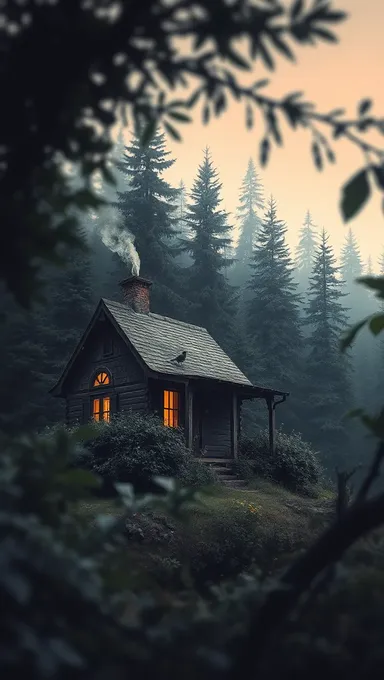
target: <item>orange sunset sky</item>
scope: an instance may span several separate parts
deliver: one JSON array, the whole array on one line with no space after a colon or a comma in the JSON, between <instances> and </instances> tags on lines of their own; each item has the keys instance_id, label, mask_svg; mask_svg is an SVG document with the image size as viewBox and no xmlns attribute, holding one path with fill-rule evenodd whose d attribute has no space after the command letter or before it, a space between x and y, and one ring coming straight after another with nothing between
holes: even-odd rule
<instances>
[{"instance_id":1,"label":"orange sunset sky","mask_svg":"<svg viewBox=\"0 0 384 680\"><path fill-rule=\"evenodd\" d=\"M335 165L327 165L321 173L315 169L310 154L310 135L304 131L294 132L283 126L284 147L274 149L267 168L260 171L258 144L264 128L257 124L250 132L245 128L243 107L231 103L229 109L219 118L203 126L198 108L193 111L194 123L180 127L184 141L179 143L168 140L170 150L177 161L166 175L169 182L178 184L181 178L190 189L205 146L209 145L214 163L219 170L223 188L223 207L232 213L230 219L233 224L241 180L245 172L249 156L253 156L268 196L272 192L277 201L279 217L288 223L288 243L293 249L297 242L298 232L308 207L319 229L325 226L338 256L347 228L340 217L339 202L341 185L364 163L360 151L344 140L331 141L338 160ZM276 55L277 65L276 71L268 74L259 61L255 63L252 78L270 77L271 85L263 90L276 96L299 90L304 91L306 99L315 102L319 111L326 112L334 108L345 107L348 115L355 118L357 101L368 96L374 100L373 114L384 118L384 95L383 78L384 56L384 0L336 0L334 6L349 12L348 20L334 27L339 39L339 44L320 43L316 47L295 45L296 65ZM371 254L374 268L380 253L384 248L384 219L381 207L381 198L377 191L369 204L350 224L358 239L364 261ZM378 140L384 147L384 137Z\"/></svg>"}]
</instances>

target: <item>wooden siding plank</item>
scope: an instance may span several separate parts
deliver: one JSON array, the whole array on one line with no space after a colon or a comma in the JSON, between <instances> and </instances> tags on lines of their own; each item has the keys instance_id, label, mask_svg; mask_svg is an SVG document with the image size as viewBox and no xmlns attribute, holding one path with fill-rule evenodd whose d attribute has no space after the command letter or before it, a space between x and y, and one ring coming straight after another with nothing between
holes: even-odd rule
<instances>
[{"instance_id":1,"label":"wooden siding plank","mask_svg":"<svg viewBox=\"0 0 384 680\"><path fill-rule=\"evenodd\" d=\"M237 395L235 391L232 396L232 422L231 420L232 426L232 452L234 459L238 459L238 410Z\"/></svg>"}]
</instances>

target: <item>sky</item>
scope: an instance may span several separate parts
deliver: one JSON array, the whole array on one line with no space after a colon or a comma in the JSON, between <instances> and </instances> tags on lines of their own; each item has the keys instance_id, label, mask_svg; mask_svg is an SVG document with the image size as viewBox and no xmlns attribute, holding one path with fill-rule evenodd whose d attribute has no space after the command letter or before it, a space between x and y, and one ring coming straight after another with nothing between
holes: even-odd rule
<instances>
[{"instance_id":1,"label":"sky","mask_svg":"<svg viewBox=\"0 0 384 680\"><path fill-rule=\"evenodd\" d=\"M288 228L288 243L294 250L307 208L311 211L315 224L329 232L330 240L338 256L349 225L358 239L364 261L371 255L374 267L384 246L384 218L381 206L382 198L377 191L367 207L347 225L342 220L339 207L342 184L364 164L361 152L344 140L331 141L338 160L335 165L327 165L321 173L315 169L310 154L311 136L305 131L294 132L284 127L284 147L275 147L267 167L260 170L258 144L264 128L247 130L244 121L244 109L234 102L221 117L203 126L198 108L193 111L193 123L181 126L182 144L168 139L168 146L177 162L167 171L166 178L176 186L181 178L190 190L205 147L209 146L214 164L218 168L223 186L223 207L231 213L230 220L235 225L234 214L238 202L239 188L246 169L249 157L253 157L265 188L266 196L273 194L277 202L279 218L286 221ZM295 45L296 63L292 63L277 55L277 67L274 72L267 72L259 61L255 63L251 80L269 77L272 84L263 91L278 97L297 90L304 91L305 99L316 103L318 110L323 113L342 106L350 117L356 116L356 104L363 98L372 98L374 102L373 114L384 118L384 90L382 86L384 58L384 0L336 0L333 5L348 12L350 18L335 27L339 40L339 44L319 43L316 47ZM384 136L380 141L384 147Z\"/></svg>"}]
</instances>

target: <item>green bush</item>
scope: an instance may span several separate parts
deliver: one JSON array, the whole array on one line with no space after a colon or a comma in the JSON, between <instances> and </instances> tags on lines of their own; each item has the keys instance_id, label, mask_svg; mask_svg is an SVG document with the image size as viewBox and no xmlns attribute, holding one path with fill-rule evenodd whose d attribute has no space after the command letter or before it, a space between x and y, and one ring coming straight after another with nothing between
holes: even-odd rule
<instances>
[{"instance_id":1,"label":"green bush","mask_svg":"<svg viewBox=\"0 0 384 680\"><path fill-rule=\"evenodd\" d=\"M189 456L185 467L180 472L179 479L187 488L197 488L213 486L219 483L217 476L211 466L200 462L193 457Z\"/></svg>"},{"instance_id":2,"label":"green bush","mask_svg":"<svg viewBox=\"0 0 384 680\"><path fill-rule=\"evenodd\" d=\"M265 478L282 485L293 492L305 494L309 493L320 480L321 476L321 467L315 452L307 442L303 441L300 434L296 433L287 434L281 431L276 431L275 451L272 457L269 448L269 437L267 431L261 431L258 435L252 438L244 438L240 439L239 452L238 471L248 479L252 476Z\"/></svg>"},{"instance_id":3,"label":"green bush","mask_svg":"<svg viewBox=\"0 0 384 680\"><path fill-rule=\"evenodd\" d=\"M174 540L176 528L175 523L170 520L170 518L162 514L151 512L147 510L146 512L134 513L126 522L124 531L125 535L130 541L142 543L152 546L159 544L163 544L170 547Z\"/></svg>"},{"instance_id":4,"label":"green bush","mask_svg":"<svg viewBox=\"0 0 384 680\"><path fill-rule=\"evenodd\" d=\"M84 444L86 449L76 461L79 466L90 470L104 479L104 492L108 495L114 493L114 483L132 483L139 492L159 490L152 480L156 476L161 476L181 479L190 486L210 485L214 480L212 473L195 460L185 445L182 432L176 429L164 427L159 418L153 415L143 417L141 414L129 413L114 417L110 423L100 423L96 425L96 436Z\"/></svg>"},{"instance_id":5,"label":"green bush","mask_svg":"<svg viewBox=\"0 0 384 680\"><path fill-rule=\"evenodd\" d=\"M78 444L64 430L46 438L21 439L0 447L0 548L2 563L0 571L0 672L2 678L27 677L33 680L119 680L129 673L132 678L156 677L160 680L176 680L182 673L190 680L226 680L242 642L249 640L249 621L257 612L267 593L276 588L275 602L279 603L279 585L277 581L261 580L257 574L242 577L209 590L209 596L203 599L196 589L182 585L176 594L167 589L168 582L176 580L183 560L171 555L154 555L157 582L165 585L150 592L137 592L119 521L114 525L110 517L99 516L94 524L81 520L70 511L74 501L89 498L89 489L95 482L91 475L69 467ZM298 680L347 677L351 680L381 677L384 660L384 581L382 567L341 569L329 587L318 593L306 591L299 607L278 625L263 648L257 637L252 638L252 653L266 655L253 675L260 680L288 677ZM207 539L216 568L227 575L235 573L240 550L244 559L252 563L252 544L255 540L254 526L263 527L263 518L239 502L239 507L227 508L234 522L230 528L225 513L217 519L215 546ZM143 520L154 544L173 528L173 522L148 513ZM122 529L146 507L126 491ZM195 545L185 542L194 561L194 570L199 570L198 530L195 526ZM168 510L175 509L181 499L170 494ZM379 534L375 540L381 554L381 538ZM155 507L167 499L152 499ZM276 534L282 533L277 522ZM238 677L249 677L243 671Z\"/></svg>"},{"instance_id":6,"label":"green bush","mask_svg":"<svg viewBox=\"0 0 384 680\"><path fill-rule=\"evenodd\" d=\"M217 512L207 520L205 524L198 527L192 525L192 531L186 531L184 538L185 546L185 553L191 568L191 573L198 586L205 586L210 583L216 584L225 579L231 578L250 568L259 553L258 528L259 523L257 513L250 512L248 503L242 503L238 501L228 502L226 507L221 513Z\"/></svg>"}]
</instances>

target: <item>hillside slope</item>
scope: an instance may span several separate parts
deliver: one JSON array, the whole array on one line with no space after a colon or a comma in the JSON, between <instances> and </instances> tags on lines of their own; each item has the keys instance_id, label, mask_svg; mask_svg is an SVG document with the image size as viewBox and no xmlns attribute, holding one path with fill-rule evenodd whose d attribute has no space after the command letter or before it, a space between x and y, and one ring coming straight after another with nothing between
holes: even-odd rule
<instances>
[{"instance_id":1,"label":"hillside slope","mask_svg":"<svg viewBox=\"0 0 384 680\"><path fill-rule=\"evenodd\" d=\"M138 579L138 585L156 582L160 585L180 585L180 578L189 578L202 587L209 583L215 583L256 567L267 573L274 572L288 563L297 552L307 546L318 532L332 519L334 502L331 494L325 492L316 498L303 498L277 486L261 480L255 483L252 490L215 489L212 494L203 497L200 507L190 511L187 523L183 524L158 512L145 512L130 519L126 526L127 546L127 558ZM82 505L77 511L86 521L101 512L112 515L119 512L113 501L94 501Z\"/></svg>"}]
</instances>

